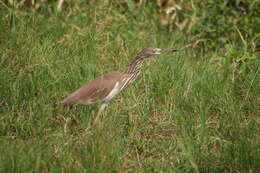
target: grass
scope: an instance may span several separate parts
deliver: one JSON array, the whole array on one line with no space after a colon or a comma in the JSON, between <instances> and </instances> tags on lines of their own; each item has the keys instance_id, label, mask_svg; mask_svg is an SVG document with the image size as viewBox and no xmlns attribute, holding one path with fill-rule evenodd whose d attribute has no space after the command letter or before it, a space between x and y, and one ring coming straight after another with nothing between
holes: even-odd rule
<instances>
[{"instance_id":1,"label":"grass","mask_svg":"<svg viewBox=\"0 0 260 173\"><path fill-rule=\"evenodd\" d=\"M143 8L123 13L114 8L110 1L100 2L85 9L80 2L63 13L50 12L50 8L44 8L37 12L18 9L8 11L5 7L1 7L1 11L6 13L2 15L0 31L0 143L0 172L260 172L260 122L259 113L260 107L259 54L253 54L259 40L259 34L253 22L257 20L253 17L255 5L250 6L252 16L227 16L218 14L225 19L237 18L238 23L222 36L215 36L213 32L207 32L202 28L213 29L215 24L211 23L216 15L205 17L206 9L198 7L195 13L180 12L180 18L191 19L188 27L183 29L173 28L173 32L161 27L153 4L149 3ZM135 83L110 104L96 128L90 131L86 131L88 124L97 112L98 106L76 106L70 109L58 105L64 97L89 80L110 71L123 71L135 54L143 48L151 45L157 47L182 49L177 53L158 56L152 58L144 64L141 76ZM208 22L203 27L196 22L197 19L204 19ZM188 43L192 46L183 49ZM222 27L229 28L225 22ZM249 25L252 30L245 30ZM259 1L253 1L256 6ZM196 44L196 40L202 40Z\"/></svg>"}]
</instances>

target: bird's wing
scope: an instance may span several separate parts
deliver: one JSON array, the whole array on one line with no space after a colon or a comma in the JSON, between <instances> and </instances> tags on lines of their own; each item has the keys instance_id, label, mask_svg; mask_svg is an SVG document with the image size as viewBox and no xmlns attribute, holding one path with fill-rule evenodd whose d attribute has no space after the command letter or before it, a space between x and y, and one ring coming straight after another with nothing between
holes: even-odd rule
<instances>
[{"instance_id":1,"label":"bird's wing","mask_svg":"<svg viewBox=\"0 0 260 173\"><path fill-rule=\"evenodd\" d=\"M124 74L119 72L114 72L99 77L89 82L78 89L62 101L62 104L68 106L76 104L82 104L87 105L95 103L100 100L104 99L112 90L116 84L116 83L120 81Z\"/></svg>"}]
</instances>

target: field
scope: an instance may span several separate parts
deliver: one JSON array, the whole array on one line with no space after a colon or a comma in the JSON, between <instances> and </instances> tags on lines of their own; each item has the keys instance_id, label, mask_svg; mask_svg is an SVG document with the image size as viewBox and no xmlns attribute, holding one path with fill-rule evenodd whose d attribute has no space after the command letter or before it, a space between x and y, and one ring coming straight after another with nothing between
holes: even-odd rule
<instances>
[{"instance_id":1,"label":"field","mask_svg":"<svg viewBox=\"0 0 260 173\"><path fill-rule=\"evenodd\" d=\"M124 9L120 8L111 0L89 2L75 1L60 12L56 11L55 3L41 4L40 8L30 8L20 7L3 2L0 3L0 172L55 172L59 173L86 172L166 172L242 172L260 172L260 79L259 74L260 60L259 47L260 39L259 0L243 1L242 5L237 3L236 7L245 8L244 12L223 2L218 4L213 0L206 2L184 0L179 3L182 9L178 11L175 19L170 26L161 26L155 3L147 1L138 9L130 0L124 0ZM69 94L88 81L103 74L114 71L123 71L138 52L149 46L164 48L177 48L179 52L172 54L166 54L152 57L144 63L141 74L135 83L112 101L102 115L95 128L87 130L97 113L100 105L64 107L59 104Z\"/></svg>"}]
</instances>

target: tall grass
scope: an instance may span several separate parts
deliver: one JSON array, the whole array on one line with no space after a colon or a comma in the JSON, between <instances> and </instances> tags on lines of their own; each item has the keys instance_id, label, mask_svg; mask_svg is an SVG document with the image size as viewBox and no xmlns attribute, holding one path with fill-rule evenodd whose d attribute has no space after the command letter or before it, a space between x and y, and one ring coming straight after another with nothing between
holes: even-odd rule
<instances>
[{"instance_id":1,"label":"tall grass","mask_svg":"<svg viewBox=\"0 0 260 173\"><path fill-rule=\"evenodd\" d=\"M87 5L80 2L62 13L53 12L47 7L36 11L24 10L8 11L5 7L1 7L2 15L0 31L0 141L0 172L251 172L260 172L260 126L259 111L260 107L259 54L253 54L259 40L259 34L254 24L256 20L254 11L256 7L249 4L251 9L249 18L234 12L234 17L221 15L218 10L214 11L221 19L239 18L243 25L237 23L235 27L223 22L223 27L230 27L227 34L215 36L213 32L203 32L217 25L212 22L217 15L209 16L209 20L203 15L210 14L203 6L197 5L194 11L182 11L179 15L179 23L189 20L189 27L181 29L177 27L171 32L159 25L154 4L150 3L138 10L129 9L124 13L116 9L110 1ZM162 48L177 48L181 50L177 53L153 57L143 65L142 73L138 80L109 105L95 129L87 131L88 123L95 117L98 106L76 106L70 109L58 105L63 98L86 82L102 74L113 71L123 71L138 51L147 46L154 46ZM16 24L9 26L10 18L16 16ZM202 26L196 22L205 20ZM244 29L248 26L252 28L248 31ZM185 1L187 7L191 4ZM229 12L225 7L223 12ZM260 3L254 1L255 6ZM192 45L183 49L187 45Z\"/></svg>"}]
</instances>

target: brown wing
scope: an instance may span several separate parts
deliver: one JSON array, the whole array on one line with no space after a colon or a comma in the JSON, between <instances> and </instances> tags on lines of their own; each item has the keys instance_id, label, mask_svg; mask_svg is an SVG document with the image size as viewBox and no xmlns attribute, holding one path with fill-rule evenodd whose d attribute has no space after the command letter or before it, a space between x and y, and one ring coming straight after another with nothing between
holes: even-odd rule
<instances>
[{"instance_id":1,"label":"brown wing","mask_svg":"<svg viewBox=\"0 0 260 173\"><path fill-rule=\"evenodd\" d=\"M67 97L62 102L63 105L68 106L76 104L80 104L87 105L95 103L105 98L115 86L116 82L120 81L120 80L124 75L124 73L118 72L114 72L99 77L89 82L78 89Z\"/></svg>"}]
</instances>

